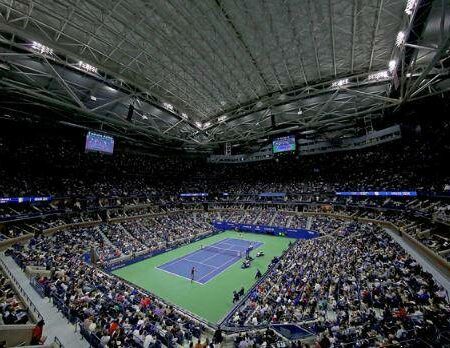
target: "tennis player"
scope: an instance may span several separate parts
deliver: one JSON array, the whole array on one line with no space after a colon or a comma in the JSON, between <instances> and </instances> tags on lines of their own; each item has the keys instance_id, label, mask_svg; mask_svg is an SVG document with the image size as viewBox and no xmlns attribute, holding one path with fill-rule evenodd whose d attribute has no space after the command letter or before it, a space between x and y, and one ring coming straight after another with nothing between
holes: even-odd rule
<instances>
[{"instance_id":1,"label":"tennis player","mask_svg":"<svg viewBox=\"0 0 450 348\"><path fill-rule=\"evenodd\" d=\"M191 284L194 280L196 271L195 267L192 267L191 272Z\"/></svg>"}]
</instances>

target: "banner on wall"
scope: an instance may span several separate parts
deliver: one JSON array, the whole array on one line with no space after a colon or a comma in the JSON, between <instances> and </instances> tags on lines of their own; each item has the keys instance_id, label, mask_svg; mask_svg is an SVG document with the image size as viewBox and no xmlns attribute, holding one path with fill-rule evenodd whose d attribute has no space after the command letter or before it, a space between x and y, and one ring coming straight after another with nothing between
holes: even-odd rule
<instances>
[{"instance_id":1,"label":"banner on wall","mask_svg":"<svg viewBox=\"0 0 450 348\"><path fill-rule=\"evenodd\" d=\"M279 235L283 235L287 237L299 239L310 239L315 238L319 236L319 232L303 229L294 229L290 228L280 227L261 225L257 225L243 224L225 221L215 221L213 223L214 227L220 230L237 230L245 232L260 233L264 234Z\"/></svg>"},{"instance_id":2,"label":"banner on wall","mask_svg":"<svg viewBox=\"0 0 450 348\"><path fill-rule=\"evenodd\" d=\"M208 195L208 193L180 193L180 197L207 197Z\"/></svg>"},{"instance_id":3,"label":"banner on wall","mask_svg":"<svg viewBox=\"0 0 450 348\"><path fill-rule=\"evenodd\" d=\"M341 196L398 196L403 196L409 197L413 196L413 197L417 196L417 192L415 191L350 191L346 192L335 192L336 195Z\"/></svg>"}]
</instances>

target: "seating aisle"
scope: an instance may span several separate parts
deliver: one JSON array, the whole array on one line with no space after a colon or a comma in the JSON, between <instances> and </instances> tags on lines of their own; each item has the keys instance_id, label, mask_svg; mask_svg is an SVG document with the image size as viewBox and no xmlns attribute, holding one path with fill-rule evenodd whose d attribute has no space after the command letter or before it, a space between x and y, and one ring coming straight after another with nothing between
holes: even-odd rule
<instances>
[{"instance_id":1,"label":"seating aisle","mask_svg":"<svg viewBox=\"0 0 450 348\"><path fill-rule=\"evenodd\" d=\"M36 307L44 319L45 323L43 336L47 337L46 343L49 344L53 342L55 337L59 339L65 348L79 348L89 347L88 342L81 336L79 332L75 332L75 326L67 322L67 320L47 298L41 298L39 294L34 290L30 284L28 279L19 267L11 257L7 257L1 252L0 257L4 262L6 266L15 276L20 285Z\"/></svg>"},{"instance_id":2,"label":"seating aisle","mask_svg":"<svg viewBox=\"0 0 450 348\"><path fill-rule=\"evenodd\" d=\"M398 234L387 228L384 230L397 242L405 249L405 251L412 255L423 268L425 270L432 274L434 278L439 284L443 286L448 294L450 291L450 280L436 266L420 253L414 249L408 244Z\"/></svg>"}]
</instances>

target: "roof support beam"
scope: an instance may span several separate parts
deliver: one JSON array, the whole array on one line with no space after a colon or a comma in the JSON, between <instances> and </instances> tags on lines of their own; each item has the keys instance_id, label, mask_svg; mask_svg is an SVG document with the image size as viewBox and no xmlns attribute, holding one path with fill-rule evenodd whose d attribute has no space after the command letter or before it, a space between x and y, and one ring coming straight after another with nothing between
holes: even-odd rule
<instances>
[{"instance_id":1,"label":"roof support beam","mask_svg":"<svg viewBox=\"0 0 450 348\"><path fill-rule=\"evenodd\" d=\"M308 121L306 125L309 126L310 126L319 119L324 116L324 111L328 106L335 98L338 95L339 91L340 90L336 90L333 94L332 93L325 103L321 105L320 109L317 112L317 116Z\"/></svg>"},{"instance_id":2,"label":"roof support beam","mask_svg":"<svg viewBox=\"0 0 450 348\"><path fill-rule=\"evenodd\" d=\"M333 69L334 77L338 76L337 75L336 59L335 52L335 41L334 22L334 14L332 0L329 0L329 21L331 33L331 39L332 57Z\"/></svg>"},{"instance_id":3,"label":"roof support beam","mask_svg":"<svg viewBox=\"0 0 450 348\"><path fill-rule=\"evenodd\" d=\"M396 103L400 103L402 101L399 99L391 98L383 96L384 95L374 94L354 89L344 87L342 88L350 93L351 93L359 95L366 96L373 99L386 102Z\"/></svg>"},{"instance_id":4,"label":"roof support beam","mask_svg":"<svg viewBox=\"0 0 450 348\"><path fill-rule=\"evenodd\" d=\"M413 92L412 92L410 97L412 98L417 95L422 91L431 85L437 80L441 77L441 74L437 74L432 78L427 81L419 88Z\"/></svg>"},{"instance_id":5,"label":"roof support beam","mask_svg":"<svg viewBox=\"0 0 450 348\"><path fill-rule=\"evenodd\" d=\"M305 85L308 85L308 80L305 71L305 69L303 61L303 51L301 47L299 38L298 37L297 27L296 24L293 19L292 15L292 11L290 7L290 2L286 0L283 0L282 4L284 5L287 16L288 22L289 24L292 29L292 35L297 49L299 64L301 71L302 76L304 80Z\"/></svg>"},{"instance_id":6,"label":"roof support beam","mask_svg":"<svg viewBox=\"0 0 450 348\"><path fill-rule=\"evenodd\" d=\"M256 61L255 57L253 55L248 46L243 39L242 34L238 30L234 24L231 18L227 12L222 4L222 0L215 0L215 3L220 10L229 25L233 31L237 39L240 43L244 49L250 60L253 66L257 72L259 77L263 83L266 88L267 92L270 92L270 89L268 87L268 83Z\"/></svg>"},{"instance_id":7,"label":"roof support beam","mask_svg":"<svg viewBox=\"0 0 450 348\"><path fill-rule=\"evenodd\" d=\"M352 35L351 54L351 63L350 72L353 73L354 69L354 58L356 34L357 16L358 14L357 9L357 5L358 1L356 0L354 0L353 3L353 8L352 27Z\"/></svg>"},{"instance_id":8,"label":"roof support beam","mask_svg":"<svg viewBox=\"0 0 450 348\"><path fill-rule=\"evenodd\" d=\"M76 8L78 5L80 1L81 0L77 0L75 4L71 6L73 7L72 8L67 18L63 23L60 30L56 33L55 37L55 41L58 41L60 38L66 27L70 21L72 17L75 12Z\"/></svg>"},{"instance_id":9,"label":"roof support beam","mask_svg":"<svg viewBox=\"0 0 450 348\"><path fill-rule=\"evenodd\" d=\"M314 32L314 25L312 13L311 9L311 5L310 1L312 0L307 0L307 6L309 21L309 25L312 38L313 45L315 56L316 65L318 74L319 80L322 79L320 65L318 52L316 38Z\"/></svg>"},{"instance_id":10,"label":"roof support beam","mask_svg":"<svg viewBox=\"0 0 450 348\"><path fill-rule=\"evenodd\" d=\"M170 127L163 131L163 135L164 134L168 132L177 126L185 120L182 119L180 120L174 124L170 126Z\"/></svg>"},{"instance_id":11,"label":"roof support beam","mask_svg":"<svg viewBox=\"0 0 450 348\"><path fill-rule=\"evenodd\" d=\"M130 99L134 97L136 97L142 93L137 93L135 94L128 94L115 99L113 99L108 102L91 109L90 110L91 112L95 112L99 111L116 103Z\"/></svg>"},{"instance_id":12,"label":"roof support beam","mask_svg":"<svg viewBox=\"0 0 450 348\"><path fill-rule=\"evenodd\" d=\"M444 40L441 44L438 50L435 54L433 58L419 76L412 84L408 89L404 98L407 101L411 96L417 90L421 83L425 80L427 76L433 68L446 53L446 51L450 46L450 32L442 39Z\"/></svg>"},{"instance_id":13,"label":"roof support beam","mask_svg":"<svg viewBox=\"0 0 450 348\"><path fill-rule=\"evenodd\" d=\"M80 51L81 56L87 48L88 48L99 31L104 26L107 19L113 14L116 9L123 1L124 0L116 0L113 6L109 8L107 12L102 19L101 23L97 26L95 28L93 34L89 37L87 41L83 46Z\"/></svg>"},{"instance_id":14,"label":"roof support beam","mask_svg":"<svg viewBox=\"0 0 450 348\"><path fill-rule=\"evenodd\" d=\"M57 79L58 83L65 89L68 94L76 103L81 109L86 111L87 109L83 102L82 102L67 83L54 68L44 56L44 60L51 71L53 76Z\"/></svg>"},{"instance_id":15,"label":"roof support beam","mask_svg":"<svg viewBox=\"0 0 450 348\"><path fill-rule=\"evenodd\" d=\"M370 59L369 64L368 71L371 71L372 69L374 58L377 34L380 23L381 14L384 0L378 0L378 9L376 17L376 23L374 29L372 33L372 39Z\"/></svg>"}]
</instances>

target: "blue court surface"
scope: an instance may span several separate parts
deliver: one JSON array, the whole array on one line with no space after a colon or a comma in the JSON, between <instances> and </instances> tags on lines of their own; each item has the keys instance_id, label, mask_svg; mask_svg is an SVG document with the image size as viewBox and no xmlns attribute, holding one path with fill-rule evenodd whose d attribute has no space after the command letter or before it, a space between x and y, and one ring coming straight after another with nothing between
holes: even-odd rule
<instances>
[{"instance_id":1,"label":"blue court surface","mask_svg":"<svg viewBox=\"0 0 450 348\"><path fill-rule=\"evenodd\" d=\"M195 267L196 271L194 279L196 283L202 284L206 283L221 273L239 260L245 257L245 252L251 244L254 250L264 244L262 242L258 242L232 238L227 238L210 245L206 246L196 251L159 266L155 268L190 280L192 267Z\"/></svg>"}]
</instances>

